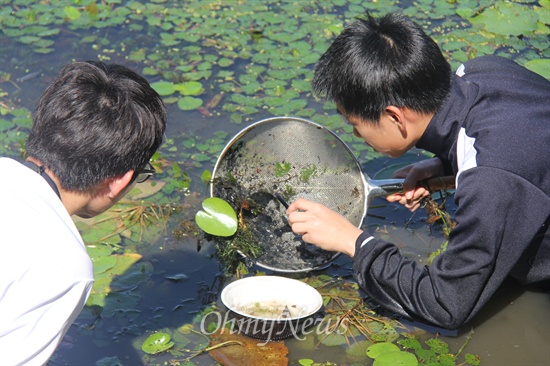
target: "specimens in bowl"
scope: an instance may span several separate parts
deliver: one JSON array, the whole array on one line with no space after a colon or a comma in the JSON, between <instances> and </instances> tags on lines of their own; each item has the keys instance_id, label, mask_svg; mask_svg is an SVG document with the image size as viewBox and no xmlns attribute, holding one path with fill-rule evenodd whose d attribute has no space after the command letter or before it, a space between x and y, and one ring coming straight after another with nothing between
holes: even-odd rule
<instances>
[{"instance_id":1,"label":"specimens in bowl","mask_svg":"<svg viewBox=\"0 0 550 366\"><path fill-rule=\"evenodd\" d=\"M318 291L306 283L296 280L278 276L254 276L234 281L223 289L221 297L223 303L235 318L239 333L255 338L265 340L277 340L296 336L306 328L314 323L314 318L323 305L322 297Z\"/></svg>"}]
</instances>

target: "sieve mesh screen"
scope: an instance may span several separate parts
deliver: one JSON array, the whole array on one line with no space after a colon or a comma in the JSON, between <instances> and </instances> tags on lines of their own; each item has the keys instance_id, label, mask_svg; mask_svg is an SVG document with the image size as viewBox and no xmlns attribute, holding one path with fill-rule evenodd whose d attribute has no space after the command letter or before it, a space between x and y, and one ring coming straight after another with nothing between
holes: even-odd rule
<instances>
[{"instance_id":1,"label":"sieve mesh screen","mask_svg":"<svg viewBox=\"0 0 550 366\"><path fill-rule=\"evenodd\" d=\"M263 254L256 259L256 265L282 272L308 271L327 264L338 255L302 242L300 237L293 234L286 220L285 207L273 196L277 192L290 203L300 197L320 203L340 213L356 226L360 225L365 213L365 196L361 170L355 158L345 143L329 130L312 122L297 118L277 117L258 122L245 129L232 140L220 155L213 174L212 195L227 200L238 212L242 212L247 228L252 231L263 248ZM254 209L241 210L243 201L253 202Z\"/></svg>"}]
</instances>

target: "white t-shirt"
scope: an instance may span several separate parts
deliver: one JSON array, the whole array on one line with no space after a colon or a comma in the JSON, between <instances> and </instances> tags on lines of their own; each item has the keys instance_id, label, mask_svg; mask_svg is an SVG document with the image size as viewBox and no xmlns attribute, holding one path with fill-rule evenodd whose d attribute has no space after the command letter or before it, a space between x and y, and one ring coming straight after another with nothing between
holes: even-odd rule
<instances>
[{"instance_id":1,"label":"white t-shirt","mask_svg":"<svg viewBox=\"0 0 550 366\"><path fill-rule=\"evenodd\" d=\"M46 363L69 328L84 306L93 284L93 267L81 237L63 204L43 177L15 160L0 157L0 365L42 365Z\"/></svg>"}]
</instances>

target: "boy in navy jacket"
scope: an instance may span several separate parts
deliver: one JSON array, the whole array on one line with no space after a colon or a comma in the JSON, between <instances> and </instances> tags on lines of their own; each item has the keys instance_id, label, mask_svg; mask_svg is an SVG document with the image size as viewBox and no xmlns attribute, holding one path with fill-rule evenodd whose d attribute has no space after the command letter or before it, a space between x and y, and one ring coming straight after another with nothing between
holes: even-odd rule
<instances>
[{"instance_id":1,"label":"boy in navy jacket","mask_svg":"<svg viewBox=\"0 0 550 366\"><path fill-rule=\"evenodd\" d=\"M461 65L454 75L436 43L416 24L400 14L388 14L378 19L368 16L349 25L336 39L317 64L313 83L314 91L335 102L339 111L354 127L354 134L378 151L397 158L414 146L434 153L435 157L402 169L397 175L405 176L405 193L388 196L389 201L402 203L411 210L418 208L423 197L430 193L423 188L416 186L418 181L431 177L452 174L456 176L456 227L451 231L447 250L438 256L430 266L422 266L402 256L395 245L375 238L325 206L299 198L286 211L294 233L302 234L304 240L327 250L339 251L353 257L354 276L363 290L383 307L403 316L449 329L456 329L470 320L490 298L509 275L525 284L539 283L548 286L550 277L550 82L510 60L495 56L478 57Z\"/></svg>"}]
</instances>

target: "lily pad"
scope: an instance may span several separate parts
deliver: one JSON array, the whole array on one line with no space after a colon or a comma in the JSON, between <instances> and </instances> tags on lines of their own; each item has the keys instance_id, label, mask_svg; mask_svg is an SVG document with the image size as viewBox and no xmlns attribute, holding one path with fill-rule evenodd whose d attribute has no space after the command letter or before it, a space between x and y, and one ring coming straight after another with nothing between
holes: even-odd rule
<instances>
[{"instance_id":1,"label":"lily pad","mask_svg":"<svg viewBox=\"0 0 550 366\"><path fill-rule=\"evenodd\" d=\"M198 95L204 92L204 90L203 86L200 82L194 81L190 81L188 82L174 85L175 89L175 90L179 91L182 95Z\"/></svg>"},{"instance_id":2,"label":"lily pad","mask_svg":"<svg viewBox=\"0 0 550 366\"><path fill-rule=\"evenodd\" d=\"M203 103L203 102L200 98L196 98L188 96L179 99L178 103L178 107L182 110L193 110L199 108Z\"/></svg>"},{"instance_id":3,"label":"lily pad","mask_svg":"<svg viewBox=\"0 0 550 366\"><path fill-rule=\"evenodd\" d=\"M236 214L234 210L227 201L216 197L211 197L204 200L202 204L204 210L198 211L195 217L196 223L202 230L211 235L227 237L233 235L237 231L238 223Z\"/></svg>"},{"instance_id":4,"label":"lily pad","mask_svg":"<svg viewBox=\"0 0 550 366\"><path fill-rule=\"evenodd\" d=\"M391 352L382 354L374 360L373 366L417 366L418 362L417 358L411 353L400 351Z\"/></svg>"},{"instance_id":5,"label":"lily pad","mask_svg":"<svg viewBox=\"0 0 550 366\"><path fill-rule=\"evenodd\" d=\"M152 354L156 354L167 350L173 346L175 342L172 342L169 334L161 332L158 332L151 335L144 341L142 345L142 349L145 353Z\"/></svg>"},{"instance_id":6,"label":"lily pad","mask_svg":"<svg viewBox=\"0 0 550 366\"><path fill-rule=\"evenodd\" d=\"M81 15L78 9L72 6L65 6L63 9L65 15L68 19L72 20L76 20L80 18L82 16Z\"/></svg>"},{"instance_id":7,"label":"lily pad","mask_svg":"<svg viewBox=\"0 0 550 366\"><path fill-rule=\"evenodd\" d=\"M377 359L380 355L387 353L393 352L400 351L399 347L396 345L392 343L388 342L381 342L372 345L368 347L366 352L367 356L373 359Z\"/></svg>"},{"instance_id":8,"label":"lily pad","mask_svg":"<svg viewBox=\"0 0 550 366\"><path fill-rule=\"evenodd\" d=\"M516 3L504 2L502 1L497 3L493 6L486 9L480 14L470 19L471 24L482 24L487 31L498 34L507 36L512 35L524 35L529 34L537 30L538 15L533 11L531 7Z\"/></svg>"},{"instance_id":9,"label":"lily pad","mask_svg":"<svg viewBox=\"0 0 550 366\"><path fill-rule=\"evenodd\" d=\"M171 82L164 81L160 81L158 82L152 83L151 86L159 95L163 96L167 96L173 94L176 90L176 86Z\"/></svg>"},{"instance_id":10,"label":"lily pad","mask_svg":"<svg viewBox=\"0 0 550 366\"><path fill-rule=\"evenodd\" d=\"M525 67L530 70L550 80L550 59L534 59L536 60L531 60L525 63Z\"/></svg>"}]
</instances>

